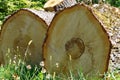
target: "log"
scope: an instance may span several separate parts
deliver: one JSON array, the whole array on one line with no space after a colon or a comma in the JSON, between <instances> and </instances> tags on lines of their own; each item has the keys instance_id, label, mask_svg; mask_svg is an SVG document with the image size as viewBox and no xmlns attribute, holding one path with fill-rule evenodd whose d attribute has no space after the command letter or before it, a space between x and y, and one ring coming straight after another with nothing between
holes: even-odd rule
<instances>
[{"instance_id":1,"label":"log","mask_svg":"<svg viewBox=\"0 0 120 80\"><path fill-rule=\"evenodd\" d=\"M42 11L41 9L40 11L29 9L20 9L7 18L4 22L2 26L2 28L0 38L0 63L3 64L7 64L9 61L7 57L6 58L6 54L8 54L12 60L17 54L17 56L20 55L20 57L22 60L25 59L24 61L28 64L37 65L39 65L40 62L43 61L42 52L42 47L44 40L46 36L48 26L51 22L54 15L54 13Z\"/></svg>"},{"instance_id":2,"label":"log","mask_svg":"<svg viewBox=\"0 0 120 80\"><path fill-rule=\"evenodd\" d=\"M102 77L106 71L107 71L109 62L111 44L107 33L103 27L102 23L98 20L92 11L92 9L83 4L75 4L77 5L64 9L64 10L57 13L53 19L53 20L48 31L46 40L44 44L43 53L45 54L43 54L45 61L45 67L49 73L53 74L54 73L59 74L61 73L66 75L69 76L69 72L71 71L74 75L78 75L78 71L80 70L87 76L94 76L99 77L100 75L98 74L102 74Z\"/></svg>"},{"instance_id":3,"label":"log","mask_svg":"<svg viewBox=\"0 0 120 80\"><path fill-rule=\"evenodd\" d=\"M57 12L64 9L68 7L70 7L76 4L77 3L76 0L49 0L45 3L44 8L46 11L53 11Z\"/></svg>"}]
</instances>

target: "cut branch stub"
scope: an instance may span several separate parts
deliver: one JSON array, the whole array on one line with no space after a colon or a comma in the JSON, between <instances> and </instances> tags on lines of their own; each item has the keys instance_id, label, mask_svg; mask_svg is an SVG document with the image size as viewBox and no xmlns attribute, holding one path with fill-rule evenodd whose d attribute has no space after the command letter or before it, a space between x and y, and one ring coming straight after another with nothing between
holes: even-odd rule
<instances>
[{"instance_id":1,"label":"cut branch stub","mask_svg":"<svg viewBox=\"0 0 120 80\"><path fill-rule=\"evenodd\" d=\"M2 29L0 37L0 56L3 55L3 57L0 62L6 64L8 62L8 58L6 58L6 54L7 54L11 57L9 58L12 59L16 56L15 55L19 56L20 54L20 58L25 59L25 62L28 64L38 65L43 59L42 54L42 47L44 40L46 36L48 26L50 23L54 15L54 13L48 13L44 11L39 11L28 9L21 9L19 10L7 18L3 25L2 24Z\"/></svg>"},{"instance_id":2,"label":"cut branch stub","mask_svg":"<svg viewBox=\"0 0 120 80\"><path fill-rule=\"evenodd\" d=\"M77 75L78 71L78 70L82 70L85 75L93 75L97 74L96 76L98 76L98 74L97 73L103 74L107 71L108 67L109 58L110 54L111 43L110 43L108 35L102 25L94 15L92 12L92 10L83 4L78 4L76 5L65 9L57 14L54 18L52 22L48 31L48 35L44 44L44 51L43 49L45 61L45 66L49 73L51 73L55 72L59 74L60 72L64 74L68 74L71 71ZM57 63L57 67L56 65Z\"/></svg>"},{"instance_id":3,"label":"cut branch stub","mask_svg":"<svg viewBox=\"0 0 120 80\"><path fill-rule=\"evenodd\" d=\"M59 11L64 9L65 8L70 7L76 4L77 3L76 0L49 0L45 3L44 8L45 10L50 11Z\"/></svg>"}]
</instances>

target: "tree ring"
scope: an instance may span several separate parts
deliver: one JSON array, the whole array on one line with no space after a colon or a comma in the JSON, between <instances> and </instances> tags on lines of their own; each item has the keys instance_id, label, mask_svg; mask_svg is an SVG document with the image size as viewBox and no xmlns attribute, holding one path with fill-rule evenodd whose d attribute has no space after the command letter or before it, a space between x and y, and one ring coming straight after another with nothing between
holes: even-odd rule
<instances>
[{"instance_id":1,"label":"tree ring","mask_svg":"<svg viewBox=\"0 0 120 80\"><path fill-rule=\"evenodd\" d=\"M84 53L85 47L83 40L79 38L72 38L71 40L67 41L67 43L65 45L66 54L69 56L71 56L71 59L76 59L80 58L80 56Z\"/></svg>"}]
</instances>

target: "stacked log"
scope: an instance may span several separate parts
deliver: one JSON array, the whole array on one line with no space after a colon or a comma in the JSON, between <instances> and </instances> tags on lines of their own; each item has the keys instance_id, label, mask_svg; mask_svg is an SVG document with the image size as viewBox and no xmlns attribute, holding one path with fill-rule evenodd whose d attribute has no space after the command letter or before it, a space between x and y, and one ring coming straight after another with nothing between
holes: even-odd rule
<instances>
[{"instance_id":1,"label":"stacked log","mask_svg":"<svg viewBox=\"0 0 120 80\"><path fill-rule=\"evenodd\" d=\"M6 57L6 53L11 53L12 57L11 58L13 59L15 55L19 55L15 53L19 50L19 54L20 54L23 60L25 56L25 63L36 65L39 64L43 59L45 63L45 67L50 74L56 73L57 74L61 73L66 75L70 75L69 72L71 72L76 75L80 69L85 75L94 76L101 76L98 74L103 74L107 71L110 55L111 43L110 43L108 35L102 24L93 13L92 9L87 6L83 4L76 4L76 0L49 0L45 5L44 7L46 11L40 11L28 9L21 9L16 12L9 17L8 18L4 23L2 26L1 34L0 35L0 63L5 63L5 65L8 61ZM53 12L50 11L55 11Z\"/></svg>"},{"instance_id":2,"label":"stacked log","mask_svg":"<svg viewBox=\"0 0 120 80\"><path fill-rule=\"evenodd\" d=\"M44 40L46 36L48 26L50 23L54 15L54 13L49 12L49 13L44 11L40 11L28 9L21 9L19 10L7 18L5 22L3 23L0 38L0 55L1 59L0 63L3 64L7 64L8 62L8 58L7 60L6 55L8 52L11 56L10 57L12 60L15 56L16 55L20 55L23 61L24 57L25 59L24 61L28 64L32 64L39 65L40 61L44 60L43 59L42 54L42 47Z\"/></svg>"},{"instance_id":3,"label":"stacked log","mask_svg":"<svg viewBox=\"0 0 120 80\"><path fill-rule=\"evenodd\" d=\"M93 13L91 8L90 8L83 4L76 4L76 5L65 9L59 12L54 17L49 29L48 28L47 36L46 40L44 44L44 48L43 50L45 61L45 66L48 72L52 74L54 73L54 72L58 74L61 73L66 75L69 74L70 71L77 75L78 71L81 70L85 75L89 75L91 76L95 75L96 76L100 76L97 74L103 74L107 71L108 67L109 60L110 56L110 50L111 46L108 35L103 26L96 17Z\"/></svg>"}]
</instances>

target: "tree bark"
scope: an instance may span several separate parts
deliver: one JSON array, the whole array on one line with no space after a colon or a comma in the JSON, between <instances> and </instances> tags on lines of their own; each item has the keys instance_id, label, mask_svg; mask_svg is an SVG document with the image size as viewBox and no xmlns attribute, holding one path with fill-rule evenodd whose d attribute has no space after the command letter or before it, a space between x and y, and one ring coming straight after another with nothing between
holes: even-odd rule
<instances>
[{"instance_id":1,"label":"tree bark","mask_svg":"<svg viewBox=\"0 0 120 80\"><path fill-rule=\"evenodd\" d=\"M64 9L68 7L70 7L76 4L77 3L76 0L48 0L48 2L46 2L44 6L45 10L50 11L55 11L56 12Z\"/></svg>"}]
</instances>

